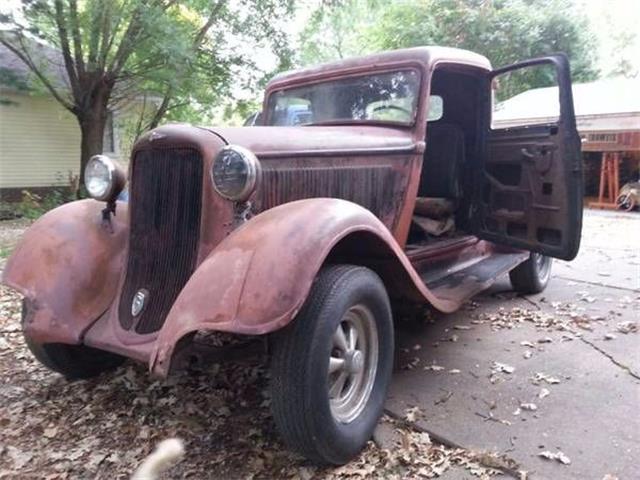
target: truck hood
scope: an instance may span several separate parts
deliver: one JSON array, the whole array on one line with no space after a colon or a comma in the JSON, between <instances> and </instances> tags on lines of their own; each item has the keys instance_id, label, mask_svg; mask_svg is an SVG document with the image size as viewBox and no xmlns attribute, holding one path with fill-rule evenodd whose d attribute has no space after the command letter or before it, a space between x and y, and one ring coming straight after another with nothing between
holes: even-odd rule
<instances>
[{"instance_id":1,"label":"truck hood","mask_svg":"<svg viewBox=\"0 0 640 480\"><path fill-rule=\"evenodd\" d=\"M377 126L353 126L297 126L275 127L258 126L252 127L208 127L207 129L221 138L225 143L239 145L249 149L259 156L277 156L281 154L290 154L298 152L325 154L329 154L334 151L355 150L367 151L372 150L401 149L414 150L416 146L410 130Z\"/></svg>"}]
</instances>

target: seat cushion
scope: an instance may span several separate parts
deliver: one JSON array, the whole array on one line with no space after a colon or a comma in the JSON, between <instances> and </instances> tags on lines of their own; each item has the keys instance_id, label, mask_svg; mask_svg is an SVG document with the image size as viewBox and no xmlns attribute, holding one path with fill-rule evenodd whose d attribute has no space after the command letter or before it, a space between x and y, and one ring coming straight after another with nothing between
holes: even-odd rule
<instances>
[{"instance_id":1,"label":"seat cushion","mask_svg":"<svg viewBox=\"0 0 640 480\"><path fill-rule=\"evenodd\" d=\"M455 205L452 200L445 198L423 197L416 198L416 202L414 210L414 214L434 219L441 219L452 215L455 210Z\"/></svg>"},{"instance_id":2,"label":"seat cushion","mask_svg":"<svg viewBox=\"0 0 640 480\"><path fill-rule=\"evenodd\" d=\"M427 126L426 148L420 182L418 196L423 197L434 197L457 198L459 194L458 176L465 157L464 135L462 129L455 125L434 123Z\"/></svg>"}]
</instances>

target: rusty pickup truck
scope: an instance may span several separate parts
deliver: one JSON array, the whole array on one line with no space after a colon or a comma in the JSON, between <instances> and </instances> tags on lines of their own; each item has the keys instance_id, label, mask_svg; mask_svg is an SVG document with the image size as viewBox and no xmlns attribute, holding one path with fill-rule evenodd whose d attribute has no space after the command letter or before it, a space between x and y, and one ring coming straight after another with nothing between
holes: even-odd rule
<instances>
[{"instance_id":1,"label":"rusty pickup truck","mask_svg":"<svg viewBox=\"0 0 640 480\"><path fill-rule=\"evenodd\" d=\"M23 332L31 351L45 366L70 378L88 378L120 365L126 358L145 363L153 375L166 376L204 358L196 339L205 332L267 337L270 356L273 419L288 446L319 463L343 464L356 455L367 442L382 413L394 360L394 321L402 310L426 307L449 313L506 273L519 293L540 292L550 279L552 257L570 260L578 253L582 219L582 162L573 106L569 63L560 53L494 70L485 57L468 51L442 47L420 47L355 58L278 75L267 85L262 110L250 126L233 128L166 125L146 133L133 147L127 173L107 156L93 156L86 169L86 187L91 199L76 201L50 211L30 227L8 261L2 281L24 295ZM518 114L519 100L541 86L558 88L554 115L537 122ZM129 201L117 200L126 186Z\"/></svg>"}]
</instances>

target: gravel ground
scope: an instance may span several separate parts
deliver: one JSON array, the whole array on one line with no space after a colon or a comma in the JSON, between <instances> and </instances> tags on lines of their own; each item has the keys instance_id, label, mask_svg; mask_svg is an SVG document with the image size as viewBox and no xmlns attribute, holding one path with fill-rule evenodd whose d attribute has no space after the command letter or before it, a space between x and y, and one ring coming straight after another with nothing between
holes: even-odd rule
<instances>
[{"instance_id":1,"label":"gravel ground","mask_svg":"<svg viewBox=\"0 0 640 480\"><path fill-rule=\"evenodd\" d=\"M131 363L91 380L70 382L40 365L31 355L25 345L20 330L20 296L0 285L0 478L44 478L49 480L76 478L127 478L159 441L169 437L179 437L186 443L186 457L166 474L165 478L300 478L304 479L339 478L435 478L452 469L464 472L464 478L487 478L500 474L500 467L513 472L518 467L507 459L496 455L446 447L434 442L411 421L415 412L407 411L405 419L395 420L385 417L382 424L393 436L392 444L371 442L360 456L346 466L338 468L318 468L286 450L279 440L269 411L268 376L264 358L255 357L243 361L212 365L209 371L182 375L162 381L149 377L144 366ZM0 246L7 255L28 222L0 222Z\"/></svg>"}]
</instances>

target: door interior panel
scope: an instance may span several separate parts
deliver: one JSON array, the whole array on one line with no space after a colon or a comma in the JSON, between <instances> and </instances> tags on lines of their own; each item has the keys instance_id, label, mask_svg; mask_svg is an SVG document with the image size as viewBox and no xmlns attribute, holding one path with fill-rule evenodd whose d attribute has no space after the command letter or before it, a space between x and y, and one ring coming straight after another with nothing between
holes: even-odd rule
<instances>
[{"instance_id":1,"label":"door interior panel","mask_svg":"<svg viewBox=\"0 0 640 480\"><path fill-rule=\"evenodd\" d=\"M567 59L559 55L527 62L495 71L493 76L515 69L524 68L546 62L554 63L557 67L561 117L556 124L514 125L497 129L487 126L485 152L481 169L481 190L477 196L476 223L478 236L496 243L542 253L546 255L569 260L575 257L579 246L582 212L582 167L580 155L580 144L575 123Z\"/></svg>"}]
</instances>

